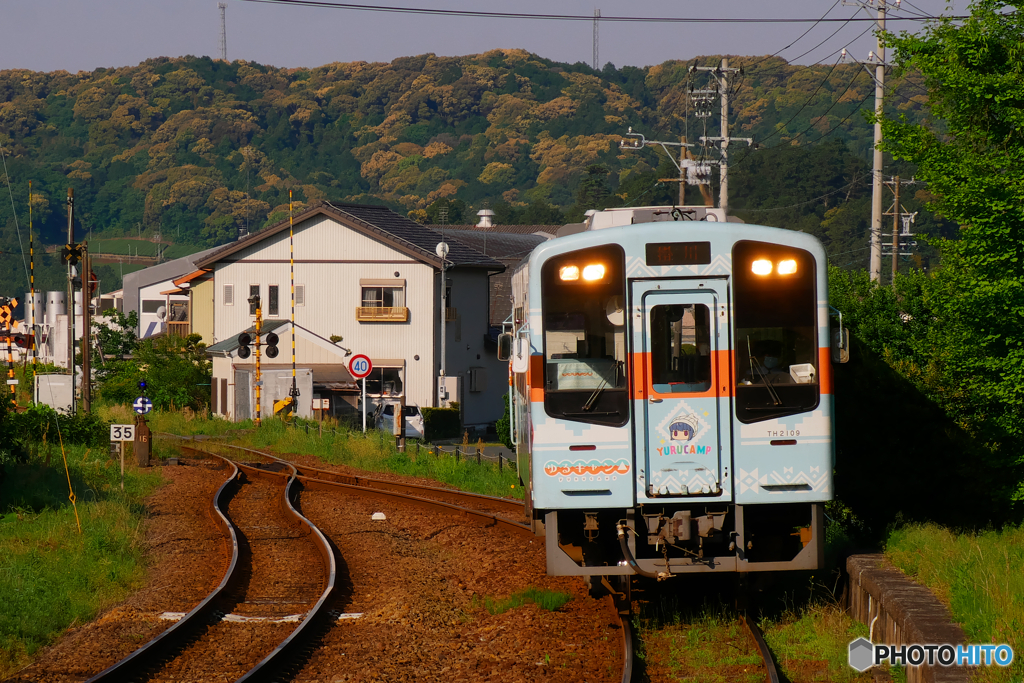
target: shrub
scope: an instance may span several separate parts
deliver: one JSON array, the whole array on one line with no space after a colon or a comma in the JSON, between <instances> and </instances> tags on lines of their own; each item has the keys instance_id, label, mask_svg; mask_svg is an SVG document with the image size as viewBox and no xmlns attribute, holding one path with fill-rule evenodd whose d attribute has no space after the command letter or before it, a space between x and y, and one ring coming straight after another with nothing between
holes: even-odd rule
<instances>
[{"instance_id":1,"label":"shrub","mask_svg":"<svg viewBox=\"0 0 1024 683\"><path fill-rule=\"evenodd\" d=\"M436 408L424 407L423 412L425 437L427 441L450 438L457 438L460 434L461 427L459 410L455 408Z\"/></svg>"}]
</instances>

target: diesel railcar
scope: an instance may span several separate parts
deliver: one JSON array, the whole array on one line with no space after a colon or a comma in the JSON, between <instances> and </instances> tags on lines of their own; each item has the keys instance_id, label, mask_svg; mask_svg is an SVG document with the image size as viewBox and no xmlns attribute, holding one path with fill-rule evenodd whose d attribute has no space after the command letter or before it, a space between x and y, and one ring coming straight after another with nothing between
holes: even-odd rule
<instances>
[{"instance_id":1,"label":"diesel railcar","mask_svg":"<svg viewBox=\"0 0 1024 683\"><path fill-rule=\"evenodd\" d=\"M509 359L512 426L520 473L535 531L545 537L548 573L599 577L636 574L662 578L689 572L746 572L819 568L823 561L823 505L833 497L833 431L832 364L847 355L844 332L829 313L825 252L815 237L789 230L725 221L719 211L646 208L602 212L590 218L588 229L540 244L512 274L513 312L499 346L499 356Z\"/></svg>"}]
</instances>

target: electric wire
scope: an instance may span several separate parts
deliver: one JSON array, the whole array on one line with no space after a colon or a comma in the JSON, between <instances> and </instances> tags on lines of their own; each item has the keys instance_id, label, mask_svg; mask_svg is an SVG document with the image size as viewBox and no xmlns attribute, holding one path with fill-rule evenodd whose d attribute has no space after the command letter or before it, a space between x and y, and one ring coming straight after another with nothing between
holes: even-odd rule
<instances>
[{"instance_id":1,"label":"electric wire","mask_svg":"<svg viewBox=\"0 0 1024 683\"><path fill-rule=\"evenodd\" d=\"M854 74L844 90L823 113L810 123L808 127L798 133L790 139L790 142L794 141L809 131L815 128L815 124L823 119L842 99L852 86L853 84L862 73L859 71L854 71Z\"/></svg>"},{"instance_id":2,"label":"electric wire","mask_svg":"<svg viewBox=\"0 0 1024 683\"><path fill-rule=\"evenodd\" d=\"M2 159L5 178L11 200L12 210L19 241L19 246L21 253L27 281L31 279L24 251L24 247L20 230L20 225L17 218L17 212L9 175L6 162L6 156L2 146L0 146L0 159Z\"/></svg>"},{"instance_id":3,"label":"electric wire","mask_svg":"<svg viewBox=\"0 0 1024 683\"><path fill-rule=\"evenodd\" d=\"M751 68L773 57L777 56L797 43L820 23L822 22L819 20L813 24L805 31L788 45L784 47L772 54L762 58L750 65L745 66L745 68ZM838 5L841 0L835 0L832 6L822 15L821 19L823 19Z\"/></svg>"},{"instance_id":4,"label":"electric wire","mask_svg":"<svg viewBox=\"0 0 1024 683\"><path fill-rule=\"evenodd\" d=\"M785 210L813 203L848 189L861 182L865 178L873 175L870 173L862 173L853 180L845 185L815 198L801 202L784 206L759 209L748 209L735 207L734 211L742 211L750 213L760 213Z\"/></svg>"},{"instance_id":5,"label":"electric wire","mask_svg":"<svg viewBox=\"0 0 1024 683\"><path fill-rule=\"evenodd\" d=\"M790 18L768 17L763 18L707 17L664 17L610 16L543 14L520 12L491 12L475 10L452 10L448 9L369 5L365 4L330 2L326 0L242 0L252 3L389 13L442 16L451 17L472 17L502 19L513 19L602 22L651 23L722 23L727 24L762 23L807 23L864 21L875 22L875 18ZM890 21L921 21L939 18L934 16L925 17L893 17ZM958 16L950 18L963 19L967 16Z\"/></svg>"},{"instance_id":6,"label":"electric wire","mask_svg":"<svg viewBox=\"0 0 1024 683\"><path fill-rule=\"evenodd\" d=\"M828 80L840 62L838 58L829 71L822 80L804 102L797 110L789 120L779 126L776 127L775 131L757 143L762 144L766 141L783 132L786 126L796 118L817 94L820 89Z\"/></svg>"}]
</instances>

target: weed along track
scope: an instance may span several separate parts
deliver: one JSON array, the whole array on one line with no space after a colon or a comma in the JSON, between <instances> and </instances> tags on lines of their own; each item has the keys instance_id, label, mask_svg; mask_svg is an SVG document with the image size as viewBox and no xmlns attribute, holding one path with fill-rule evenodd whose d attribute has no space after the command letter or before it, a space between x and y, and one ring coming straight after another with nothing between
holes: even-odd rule
<instances>
[{"instance_id":1,"label":"weed along track","mask_svg":"<svg viewBox=\"0 0 1024 683\"><path fill-rule=\"evenodd\" d=\"M322 624L336 580L336 563L333 551L323 534L298 512L292 502L297 490L294 470L277 466L273 469L231 462L232 476L220 489L213 505L231 539L231 558L222 582L203 602L186 615L164 615L165 619L180 616L177 624L122 661L91 678L89 682L141 680L168 681L248 681L269 680L305 657L305 646Z\"/></svg>"}]
</instances>

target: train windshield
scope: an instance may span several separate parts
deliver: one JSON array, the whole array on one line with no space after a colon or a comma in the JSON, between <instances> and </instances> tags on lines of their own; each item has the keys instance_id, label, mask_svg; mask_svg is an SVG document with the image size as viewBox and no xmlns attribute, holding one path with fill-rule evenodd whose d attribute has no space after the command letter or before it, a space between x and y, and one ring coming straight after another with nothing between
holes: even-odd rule
<instances>
[{"instance_id":1,"label":"train windshield","mask_svg":"<svg viewBox=\"0 0 1024 683\"><path fill-rule=\"evenodd\" d=\"M568 253L550 259L542 267L542 307L544 330L544 391L546 412L553 417L583 422L620 426L628 422L628 400L626 368L624 251L617 245L605 245Z\"/></svg>"},{"instance_id":2,"label":"train windshield","mask_svg":"<svg viewBox=\"0 0 1024 683\"><path fill-rule=\"evenodd\" d=\"M735 309L736 415L741 422L750 423L811 410L817 407L819 399L816 313L817 309L815 261L809 251L762 242L740 241L733 248L733 261L735 280Z\"/></svg>"}]
</instances>

